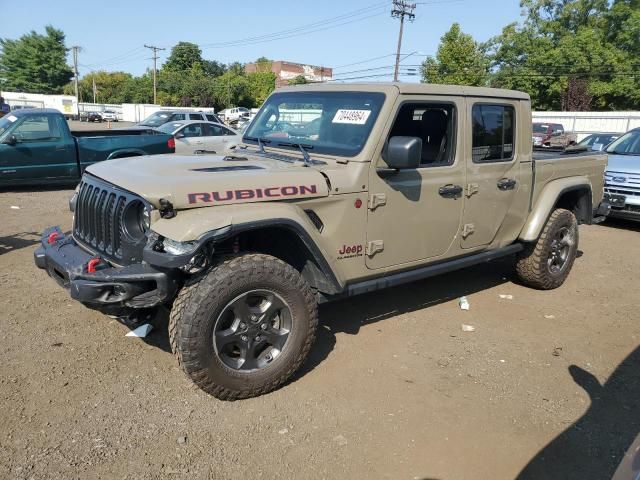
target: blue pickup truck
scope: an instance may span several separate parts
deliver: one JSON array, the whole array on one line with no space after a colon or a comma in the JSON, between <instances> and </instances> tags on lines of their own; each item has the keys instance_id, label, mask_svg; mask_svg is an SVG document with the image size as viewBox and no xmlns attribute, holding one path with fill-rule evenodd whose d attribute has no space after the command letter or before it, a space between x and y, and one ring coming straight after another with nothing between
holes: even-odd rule
<instances>
[{"instance_id":1,"label":"blue pickup truck","mask_svg":"<svg viewBox=\"0 0 640 480\"><path fill-rule=\"evenodd\" d=\"M30 109L11 112L0 119L0 186L10 186L36 184L70 183L78 181L86 167L99 161L127 157L171 153L175 153L175 141L173 136L150 130L112 130L71 132L64 117L59 111L51 109Z\"/></svg>"}]
</instances>

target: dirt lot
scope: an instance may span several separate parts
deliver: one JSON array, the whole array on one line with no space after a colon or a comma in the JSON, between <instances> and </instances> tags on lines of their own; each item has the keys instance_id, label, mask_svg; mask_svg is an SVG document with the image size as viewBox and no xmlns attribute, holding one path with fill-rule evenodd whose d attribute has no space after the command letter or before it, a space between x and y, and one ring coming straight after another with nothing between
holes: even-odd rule
<instances>
[{"instance_id":1,"label":"dirt lot","mask_svg":"<svg viewBox=\"0 0 640 480\"><path fill-rule=\"evenodd\" d=\"M2 291L0 322L0 478L191 478L240 479L255 478L514 479L532 461L522 478L607 479L640 429L640 367L637 283L640 260L639 228L627 223L581 227L581 255L566 285L552 292L533 291L511 282L510 262L489 265L322 307L320 336L303 371L280 391L258 398L232 403L221 402L193 388L169 351L164 317L157 320L157 327L148 339L125 338L127 327L79 305L33 264L32 255L41 230L56 223L69 230L72 218L66 206L71 190L0 192L0 283ZM461 312L456 298L467 294L472 309ZM476 326L476 332L462 332L462 323ZM513 295L513 299L500 299L499 294Z\"/></svg>"}]
</instances>

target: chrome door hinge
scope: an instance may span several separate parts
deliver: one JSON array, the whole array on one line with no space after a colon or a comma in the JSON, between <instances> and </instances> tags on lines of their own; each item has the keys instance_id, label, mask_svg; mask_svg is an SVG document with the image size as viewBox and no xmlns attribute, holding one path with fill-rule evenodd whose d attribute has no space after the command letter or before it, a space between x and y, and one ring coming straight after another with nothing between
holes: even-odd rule
<instances>
[{"instance_id":1,"label":"chrome door hinge","mask_svg":"<svg viewBox=\"0 0 640 480\"><path fill-rule=\"evenodd\" d=\"M465 194L468 198L479 191L479 185L476 183L469 183L468 185L467 183Z\"/></svg>"},{"instance_id":2,"label":"chrome door hinge","mask_svg":"<svg viewBox=\"0 0 640 480\"><path fill-rule=\"evenodd\" d=\"M376 241L371 241L367 243L366 250L365 252L367 256L372 257L376 254L384 250L384 244L382 240L374 240Z\"/></svg>"},{"instance_id":3,"label":"chrome door hinge","mask_svg":"<svg viewBox=\"0 0 640 480\"><path fill-rule=\"evenodd\" d=\"M369 200L369 204L368 206L369 210L375 210L377 207L385 205L386 205L387 198L386 200L386 194L381 193L375 194L370 195Z\"/></svg>"},{"instance_id":4,"label":"chrome door hinge","mask_svg":"<svg viewBox=\"0 0 640 480\"><path fill-rule=\"evenodd\" d=\"M463 238L467 238L470 234L474 232L475 229L474 224L465 224L463 227L462 232L462 236Z\"/></svg>"}]
</instances>

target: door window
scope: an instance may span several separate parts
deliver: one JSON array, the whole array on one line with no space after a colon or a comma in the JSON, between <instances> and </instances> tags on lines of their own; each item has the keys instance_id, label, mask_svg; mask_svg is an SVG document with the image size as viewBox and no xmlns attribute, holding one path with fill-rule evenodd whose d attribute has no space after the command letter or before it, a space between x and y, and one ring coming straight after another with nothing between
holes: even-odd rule
<instances>
[{"instance_id":1,"label":"door window","mask_svg":"<svg viewBox=\"0 0 640 480\"><path fill-rule=\"evenodd\" d=\"M232 136L237 134L231 130L226 128L222 128L224 136L225 135Z\"/></svg>"},{"instance_id":2,"label":"door window","mask_svg":"<svg viewBox=\"0 0 640 480\"><path fill-rule=\"evenodd\" d=\"M207 120L210 121L214 122L218 122L218 117L217 119L216 115L210 114L206 114L208 115L205 115Z\"/></svg>"},{"instance_id":3,"label":"door window","mask_svg":"<svg viewBox=\"0 0 640 480\"><path fill-rule=\"evenodd\" d=\"M202 136L202 131L201 124L190 124L192 125L188 125L183 129L182 133L183 133L185 138L196 137Z\"/></svg>"},{"instance_id":4,"label":"door window","mask_svg":"<svg viewBox=\"0 0 640 480\"><path fill-rule=\"evenodd\" d=\"M205 135L208 136L220 136L224 135L223 128L217 125L207 124L205 125L206 131Z\"/></svg>"},{"instance_id":5,"label":"door window","mask_svg":"<svg viewBox=\"0 0 640 480\"><path fill-rule=\"evenodd\" d=\"M472 155L474 163L509 161L513 159L514 151L515 110L512 106L500 105L476 104L472 108L473 136Z\"/></svg>"},{"instance_id":6,"label":"door window","mask_svg":"<svg viewBox=\"0 0 640 480\"><path fill-rule=\"evenodd\" d=\"M203 118L201 114L189 114L189 119L192 120L202 120Z\"/></svg>"},{"instance_id":7,"label":"door window","mask_svg":"<svg viewBox=\"0 0 640 480\"><path fill-rule=\"evenodd\" d=\"M173 114L172 119L174 121L183 120L187 119L186 118L185 114Z\"/></svg>"},{"instance_id":8,"label":"door window","mask_svg":"<svg viewBox=\"0 0 640 480\"><path fill-rule=\"evenodd\" d=\"M422 141L422 156L421 165L425 167L431 167L451 165L454 161L456 123L455 114L455 108L454 104L434 103L406 103L401 106L389 137L400 136L420 137Z\"/></svg>"},{"instance_id":9,"label":"door window","mask_svg":"<svg viewBox=\"0 0 640 480\"><path fill-rule=\"evenodd\" d=\"M61 138L62 132L58 116L37 115L26 118L21 124L17 126L13 133L20 142L39 142L56 141Z\"/></svg>"}]
</instances>

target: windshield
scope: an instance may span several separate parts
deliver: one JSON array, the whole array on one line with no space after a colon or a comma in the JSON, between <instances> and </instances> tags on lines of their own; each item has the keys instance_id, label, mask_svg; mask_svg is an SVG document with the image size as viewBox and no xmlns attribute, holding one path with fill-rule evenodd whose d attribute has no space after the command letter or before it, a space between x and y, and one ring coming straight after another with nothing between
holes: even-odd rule
<instances>
[{"instance_id":1,"label":"windshield","mask_svg":"<svg viewBox=\"0 0 640 480\"><path fill-rule=\"evenodd\" d=\"M256 143L258 138L270 146L297 149L300 144L314 152L342 156L355 156L362 150L374 125L385 98L383 93L365 92L290 92L273 94L266 102L243 136L245 141Z\"/></svg>"},{"instance_id":2,"label":"windshield","mask_svg":"<svg viewBox=\"0 0 640 480\"><path fill-rule=\"evenodd\" d=\"M533 126L533 133L540 133L545 134L548 132L549 126L548 124L538 124L534 123Z\"/></svg>"},{"instance_id":3,"label":"windshield","mask_svg":"<svg viewBox=\"0 0 640 480\"><path fill-rule=\"evenodd\" d=\"M156 112L148 117L139 124L141 125L154 127L159 126L169 121L172 116L170 112Z\"/></svg>"},{"instance_id":4,"label":"windshield","mask_svg":"<svg viewBox=\"0 0 640 480\"><path fill-rule=\"evenodd\" d=\"M17 119L16 117L10 114L0 118L0 135L1 137L3 133L9 129L9 128Z\"/></svg>"},{"instance_id":5,"label":"windshield","mask_svg":"<svg viewBox=\"0 0 640 480\"><path fill-rule=\"evenodd\" d=\"M623 155L640 155L640 129L634 130L627 133L612 143L606 150L607 153Z\"/></svg>"},{"instance_id":6,"label":"windshield","mask_svg":"<svg viewBox=\"0 0 640 480\"><path fill-rule=\"evenodd\" d=\"M169 123L165 123L155 129L157 130L167 134L174 134L179 128L183 126L183 123L167 122Z\"/></svg>"}]
</instances>

